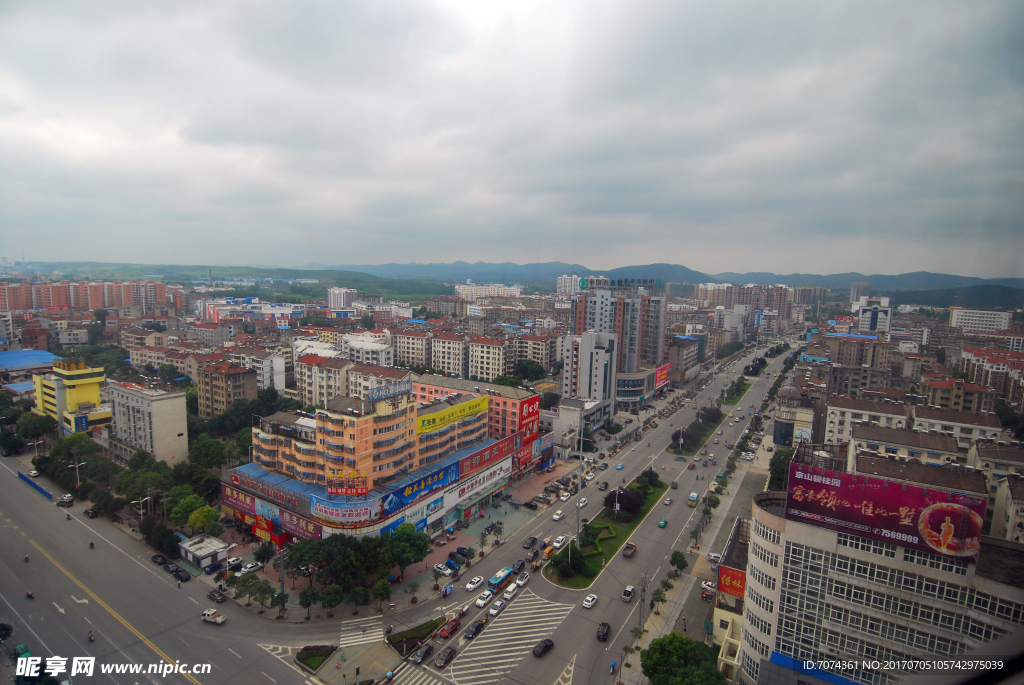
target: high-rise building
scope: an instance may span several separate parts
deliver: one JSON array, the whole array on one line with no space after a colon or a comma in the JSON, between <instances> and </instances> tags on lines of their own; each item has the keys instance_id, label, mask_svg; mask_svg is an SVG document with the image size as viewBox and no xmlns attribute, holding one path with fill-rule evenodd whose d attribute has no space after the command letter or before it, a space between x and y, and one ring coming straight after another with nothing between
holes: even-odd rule
<instances>
[{"instance_id":1,"label":"high-rise building","mask_svg":"<svg viewBox=\"0 0 1024 685\"><path fill-rule=\"evenodd\" d=\"M586 331L582 335L570 336L564 345L562 373L562 397L566 399L577 398L587 398L595 400L614 399L616 392L617 370L617 356L616 352L617 338L613 333Z\"/></svg>"},{"instance_id":2,"label":"high-rise building","mask_svg":"<svg viewBox=\"0 0 1024 685\"><path fill-rule=\"evenodd\" d=\"M112 416L109 438L109 455L115 461L126 466L133 455L139 450L145 450L156 459L172 465L187 458L188 450L186 399L184 391L169 391L149 388L133 383L109 382L103 393L111 408Z\"/></svg>"},{"instance_id":3,"label":"high-rise building","mask_svg":"<svg viewBox=\"0 0 1024 685\"><path fill-rule=\"evenodd\" d=\"M101 386L105 379L104 367L88 367L83 360L75 359L54 359L52 373L33 374L35 402L32 412L40 416L49 416L57 421L61 435L65 436L78 432L85 432L94 427L109 424L111 420L110 406L102 403Z\"/></svg>"},{"instance_id":4,"label":"high-rise building","mask_svg":"<svg viewBox=\"0 0 1024 685\"><path fill-rule=\"evenodd\" d=\"M950 307L950 326L959 328L969 332L990 332L1008 330L1012 316L1010 311L991 311L971 309L967 309L960 307Z\"/></svg>"},{"instance_id":5,"label":"high-rise building","mask_svg":"<svg viewBox=\"0 0 1024 685\"><path fill-rule=\"evenodd\" d=\"M862 297L870 296L871 287L870 283L866 282L855 282L851 284L850 299L850 303L855 303Z\"/></svg>"},{"instance_id":6,"label":"high-rise building","mask_svg":"<svg viewBox=\"0 0 1024 685\"><path fill-rule=\"evenodd\" d=\"M577 294L580 290L579 285L580 277L577 275L564 275L558 277L557 280L556 293L561 294Z\"/></svg>"},{"instance_id":7,"label":"high-rise building","mask_svg":"<svg viewBox=\"0 0 1024 685\"><path fill-rule=\"evenodd\" d=\"M573 298L573 335L581 335L587 331L616 334L616 370L620 373L637 373L642 364L655 365L662 363L664 356L664 336L667 325L667 299L663 293L657 293L648 287L635 287L589 290Z\"/></svg>"},{"instance_id":8,"label":"high-rise building","mask_svg":"<svg viewBox=\"0 0 1024 685\"><path fill-rule=\"evenodd\" d=\"M197 375L198 411L200 418L211 418L226 411L235 401L257 399L258 395L256 372L225 362L220 362L199 369Z\"/></svg>"},{"instance_id":9,"label":"high-rise building","mask_svg":"<svg viewBox=\"0 0 1024 685\"><path fill-rule=\"evenodd\" d=\"M328 308L332 310L339 310L350 309L352 304L359 298L357 289L335 287L328 289Z\"/></svg>"}]
</instances>

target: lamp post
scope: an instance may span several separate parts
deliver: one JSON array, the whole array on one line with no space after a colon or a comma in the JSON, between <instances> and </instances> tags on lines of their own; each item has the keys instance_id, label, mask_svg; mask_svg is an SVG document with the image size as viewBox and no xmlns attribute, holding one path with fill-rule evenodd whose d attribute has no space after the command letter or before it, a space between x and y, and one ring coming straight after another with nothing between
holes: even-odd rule
<instances>
[{"instance_id":1,"label":"lamp post","mask_svg":"<svg viewBox=\"0 0 1024 685\"><path fill-rule=\"evenodd\" d=\"M81 482L80 477L79 467L86 465L86 461L81 463L76 463L68 465L68 469L74 467L76 472L76 478L77 486L80 487Z\"/></svg>"},{"instance_id":2,"label":"lamp post","mask_svg":"<svg viewBox=\"0 0 1024 685\"><path fill-rule=\"evenodd\" d=\"M42 444L46 441L43 439L41 439L37 441L29 444L32 444L34 448L34 459L37 459L39 455L38 454L38 444Z\"/></svg>"},{"instance_id":3,"label":"lamp post","mask_svg":"<svg viewBox=\"0 0 1024 685\"><path fill-rule=\"evenodd\" d=\"M141 514L142 504L150 500L152 498L148 497L146 497L142 499L137 501L132 501L131 504L137 504L139 505L138 509L140 510L140 516Z\"/></svg>"}]
</instances>

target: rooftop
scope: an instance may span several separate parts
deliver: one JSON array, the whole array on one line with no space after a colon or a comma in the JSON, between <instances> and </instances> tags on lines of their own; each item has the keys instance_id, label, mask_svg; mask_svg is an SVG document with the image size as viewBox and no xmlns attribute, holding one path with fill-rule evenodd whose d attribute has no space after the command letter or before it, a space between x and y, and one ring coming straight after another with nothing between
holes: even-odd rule
<instances>
[{"instance_id":1,"label":"rooftop","mask_svg":"<svg viewBox=\"0 0 1024 685\"><path fill-rule=\"evenodd\" d=\"M510 399L523 400L538 393L526 389L493 384L479 381L472 381L430 374L425 374L420 376L413 376L413 382L424 385L443 388L470 393L485 393Z\"/></svg>"},{"instance_id":2,"label":"rooftop","mask_svg":"<svg viewBox=\"0 0 1024 685\"><path fill-rule=\"evenodd\" d=\"M845 409L860 412L900 416L906 416L905 405L901 404L895 404L838 396L833 396L828 399L828 405L830 408Z\"/></svg>"},{"instance_id":3,"label":"rooftop","mask_svg":"<svg viewBox=\"0 0 1024 685\"><path fill-rule=\"evenodd\" d=\"M179 544L180 547L190 552L195 556L199 558L204 558L229 547L229 543L225 542L214 536L210 535L202 534Z\"/></svg>"},{"instance_id":4,"label":"rooftop","mask_svg":"<svg viewBox=\"0 0 1024 685\"><path fill-rule=\"evenodd\" d=\"M750 537L750 519L736 518L722 555L721 565L738 570L747 571L748 550Z\"/></svg>"},{"instance_id":5,"label":"rooftop","mask_svg":"<svg viewBox=\"0 0 1024 685\"><path fill-rule=\"evenodd\" d=\"M43 367L52 366L54 360L61 358L46 351L36 350L17 350L13 351L0 352L0 372L9 372L40 368Z\"/></svg>"},{"instance_id":6,"label":"rooftop","mask_svg":"<svg viewBox=\"0 0 1024 685\"><path fill-rule=\"evenodd\" d=\"M917 405L914 410L915 419L979 426L995 429L1001 429L1001 423L995 415L989 414L977 414L945 409L930 408Z\"/></svg>"},{"instance_id":7,"label":"rooftop","mask_svg":"<svg viewBox=\"0 0 1024 685\"><path fill-rule=\"evenodd\" d=\"M955 386L960 386L966 392L980 393L985 392L990 392L987 388L963 381L951 379L944 379L942 380L935 380L929 381L923 384L925 387L941 389L948 389L952 390Z\"/></svg>"},{"instance_id":8,"label":"rooftop","mask_svg":"<svg viewBox=\"0 0 1024 685\"><path fill-rule=\"evenodd\" d=\"M856 474L876 476L892 480L905 481L916 484L963 492L987 495L986 479L982 472L971 472L946 466L929 465L911 461L903 462L891 459L861 456L856 459Z\"/></svg>"},{"instance_id":9,"label":"rooftop","mask_svg":"<svg viewBox=\"0 0 1024 685\"><path fill-rule=\"evenodd\" d=\"M984 536L981 539L981 548L975 571L977 575L1002 584L1018 588L1024 590L1024 545L990 537Z\"/></svg>"},{"instance_id":10,"label":"rooftop","mask_svg":"<svg viewBox=\"0 0 1024 685\"><path fill-rule=\"evenodd\" d=\"M34 381L22 381L24 382L12 383L4 385L3 388L14 394L20 394L34 391Z\"/></svg>"},{"instance_id":11,"label":"rooftop","mask_svg":"<svg viewBox=\"0 0 1024 685\"><path fill-rule=\"evenodd\" d=\"M1024 448L1017 446L1003 445L996 443L990 443L979 442L977 445L977 453L980 459L987 459L995 461L1010 462L1020 464L1024 464Z\"/></svg>"},{"instance_id":12,"label":"rooftop","mask_svg":"<svg viewBox=\"0 0 1024 685\"><path fill-rule=\"evenodd\" d=\"M392 367L386 367L377 365L359 364L353 364L349 371L350 374L354 373L382 378L404 379L412 373L409 370Z\"/></svg>"},{"instance_id":13,"label":"rooftop","mask_svg":"<svg viewBox=\"0 0 1024 685\"><path fill-rule=\"evenodd\" d=\"M870 426L854 426L852 432L854 440L859 440L904 446L924 450L955 453L959 450L956 440L944 435L939 435L899 429Z\"/></svg>"}]
</instances>

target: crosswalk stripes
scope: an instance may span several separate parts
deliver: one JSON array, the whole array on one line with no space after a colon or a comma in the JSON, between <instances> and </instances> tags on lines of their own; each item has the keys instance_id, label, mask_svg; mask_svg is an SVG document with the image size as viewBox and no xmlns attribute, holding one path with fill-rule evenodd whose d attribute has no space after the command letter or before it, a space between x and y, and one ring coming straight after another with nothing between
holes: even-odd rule
<instances>
[{"instance_id":1,"label":"crosswalk stripes","mask_svg":"<svg viewBox=\"0 0 1024 685\"><path fill-rule=\"evenodd\" d=\"M458 685L482 685L499 681L516 666L519 661L530 652L539 640L553 632L572 609L574 605L549 602L526 589L475 638L464 643L451 668L450 677Z\"/></svg>"},{"instance_id":2,"label":"crosswalk stripes","mask_svg":"<svg viewBox=\"0 0 1024 685\"><path fill-rule=\"evenodd\" d=\"M297 649L298 647L265 644L258 643L258 646L269 652L271 655L288 662Z\"/></svg>"},{"instance_id":3,"label":"crosswalk stripes","mask_svg":"<svg viewBox=\"0 0 1024 685\"><path fill-rule=\"evenodd\" d=\"M406 662L396 670L393 682L397 685L450 685L450 683L437 675L429 669L433 667L426 664L432 664L433 659L429 659L422 667L418 667Z\"/></svg>"},{"instance_id":4,"label":"crosswalk stripes","mask_svg":"<svg viewBox=\"0 0 1024 685\"><path fill-rule=\"evenodd\" d=\"M346 621L342 623L338 645L342 648L384 640L383 618L377 617L369 617L369 618L352 621Z\"/></svg>"},{"instance_id":5,"label":"crosswalk stripes","mask_svg":"<svg viewBox=\"0 0 1024 685\"><path fill-rule=\"evenodd\" d=\"M554 685L571 685L576 656L575 653L556 681Z\"/></svg>"}]
</instances>

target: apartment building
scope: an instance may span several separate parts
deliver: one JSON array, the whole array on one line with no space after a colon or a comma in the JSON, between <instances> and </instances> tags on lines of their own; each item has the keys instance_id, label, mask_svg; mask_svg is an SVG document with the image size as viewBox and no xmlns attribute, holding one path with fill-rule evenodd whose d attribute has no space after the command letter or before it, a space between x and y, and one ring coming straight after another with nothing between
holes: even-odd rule
<instances>
[{"instance_id":1,"label":"apartment building","mask_svg":"<svg viewBox=\"0 0 1024 685\"><path fill-rule=\"evenodd\" d=\"M996 492L991 529L992 536L1017 543L1024 543L1024 478L1021 474L1013 473L999 479Z\"/></svg>"},{"instance_id":2,"label":"apartment building","mask_svg":"<svg viewBox=\"0 0 1024 685\"><path fill-rule=\"evenodd\" d=\"M163 364L167 363L167 354L172 351L168 348L162 347L141 346L131 350L129 353L130 365L136 369L140 369L148 364L157 369Z\"/></svg>"},{"instance_id":3,"label":"apartment building","mask_svg":"<svg viewBox=\"0 0 1024 685\"><path fill-rule=\"evenodd\" d=\"M914 418L913 427L915 431L943 434L954 439L962 451L966 451L975 440L998 440L1002 434L1002 426L995 414L979 414L940 409L924 406L915 406L910 409Z\"/></svg>"},{"instance_id":4,"label":"apartment building","mask_svg":"<svg viewBox=\"0 0 1024 685\"><path fill-rule=\"evenodd\" d=\"M587 331L616 334L617 373L634 373L639 372L641 364L661 364L664 357L664 332L667 326L667 299L662 291L640 286L591 290L573 298L572 331L573 335L581 335Z\"/></svg>"},{"instance_id":5,"label":"apartment building","mask_svg":"<svg viewBox=\"0 0 1024 685\"><path fill-rule=\"evenodd\" d=\"M69 281L51 282L31 282L25 281L20 283L0 282L0 310L25 311L46 307L90 311L100 308L118 308L125 305L135 305L145 312L166 302L166 284L154 281L104 282L97 281L73 283Z\"/></svg>"},{"instance_id":6,"label":"apartment building","mask_svg":"<svg viewBox=\"0 0 1024 685\"><path fill-rule=\"evenodd\" d=\"M992 517L997 503L997 492L1000 480L1012 474L1024 474L1024 450L1019 443L985 440L980 440L973 443L968 452L966 461L967 467L983 475L985 479L986 487L989 496L987 517Z\"/></svg>"},{"instance_id":7,"label":"apartment building","mask_svg":"<svg viewBox=\"0 0 1024 685\"><path fill-rule=\"evenodd\" d=\"M861 457L851 470L816 466L813 446L805 446L791 465L787 491L759 493L754 497L745 569L721 565L715 607L731 599L720 588L739 588L744 597L734 607L732 630L720 653L719 668L733 683L885 685L905 680L907 671L883 667L888 660L961 658L1002 639L1005 645L994 653L1012 653L1014 637L1024 620L1024 579L1014 570L1024 563L1024 546L980 535L985 489L981 476L958 469ZM870 506L879 488L911 513L904 515L887 507ZM806 662L814 662L821 670L807 670ZM829 507L836 500L848 504Z\"/></svg>"},{"instance_id":8,"label":"apartment building","mask_svg":"<svg viewBox=\"0 0 1024 685\"><path fill-rule=\"evenodd\" d=\"M562 371L562 387L561 394L563 399L586 398L599 401L604 400L612 400L613 406L616 395L618 378L616 346L617 338L614 334L588 331L580 335L568 336L563 346Z\"/></svg>"},{"instance_id":9,"label":"apartment building","mask_svg":"<svg viewBox=\"0 0 1024 685\"><path fill-rule=\"evenodd\" d=\"M205 367L220 363L225 361L224 355L220 353L191 353L186 356L184 364L184 373L196 384L201 369Z\"/></svg>"},{"instance_id":10,"label":"apartment building","mask_svg":"<svg viewBox=\"0 0 1024 685\"><path fill-rule=\"evenodd\" d=\"M199 368L196 378L198 400L198 410L200 418L211 418L226 411L235 401L257 399L258 395L256 380L256 372L224 361Z\"/></svg>"},{"instance_id":11,"label":"apartment building","mask_svg":"<svg viewBox=\"0 0 1024 685\"><path fill-rule=\"evenodd\" d=\"M890 367L891 346L872 335L850 335L826 334L822 342L829 351L829 360L833 363L846 366L859 366L880 369Z\"/></svg>"},{"instance_id":12,"label":"apartment building","mask_svg":"<svg viewBox=\"0 0 1024 685\"><path fill-rule=\"evenodd\" d=\"M429 299L426 305L428 312L441 317L460 318L467 316L467 308L468 302L460 297L450 296L440 296Z\"/></svg>"},{"instance_id":13,"label":"apartment building","mask_svg":"<svg viewBox=\"0 0 1024 685\"><path fill-rule=\"evenodd\" d=\"M295 360L294 371L297 397L303 406L312 407L324 406L336 396L345 396L349 395L348 370L355 363L339 358L331 358L314 355L304 355Z\"/></svg>"},{"instance_id":14,"label":"apartment building","mask_svg":"<svg viewBox=\"0 0 1024 685\"><path fill-rule=\"evenodd\" d=\"M109 429L109 457L124 467L138 450L144 450L158 460L173 465L188 458L187 418L185 392L154 389L131 383L122 383L111 381L103 390L103 398L111 407L112 419Z\"/></svg>"},{"instance_id":15,"label":"apartment building","mask_svg":"<svg viewBox=\"0 0 1024 685\"><path fill-rule=\"evenodd\" d=\"M431 368L437 372L461 378L468 378L468 337L455 333L446 332L435 335L431 342Z\"/></svg>"},{"instance_id":16,"label":"apartment building","mask_svg":"<svg viewBox=\"0 0 1024 685\"><path fill-rule=\"evenodd\" d=\"M476 378L483 381L490 381L499 376L509 376L513 373L515 366L515 349L510 341L487 338L478 338L468 343L468 371L470 378Z\"/></svg>"},{"instance_id":17,"label":"apartment building","mask_svg":"<svg viewBox=\"0 0 1024 685\"><path fill-rule=\"evenodd\" d=\"M929 406L944 409L973 413L990 413L994 412L997 393L984 387L958 379L929 380L921 385L921 394L925 396L925 404Z\"/></svg>"},{"instance_id":18,"label":"apartment building","mask_svg":"<svg viewBox=\"0 0 1024 685\"><path fill-rule=\"evenodd\" d=\"M433 335L430 331L412 330L395 331L392 335L394 346L394 356L395 364L402 366L413 366L425 368L429 367L431 363L431 340Z\"/></svg>"},{"instance_id":19,"label":"apartment building","mask_svg":"<svg viewBox=\"0 0 1024 685\"><path fill-rule=\"evenodd\" d=\"M1012 318L1012 313L1008 311L990 311L964 308L960 307L950 307L950 326L969 332L992 333L1009 329Z\"/></svg>"},{"instance_id":20,"label":"apartment building","mask_svg":"<svg viewBox=\"0 0 1024 685\"><path fill-rule=\"evenodd\" d=\"M343 335L342 342L342 356L357 364L366 364L382 366L394 366L394 350L389 344L376 340L372 337L356 334Z\"/></svg>"},{"instance_id":21,"label":"apartment building","mask_svg":"<svg viewBox=\"0 0 1024 685\"><path fill-rule=\"evenodd\" d=\"M683 335L672 335L669 340L666 348L667 352L667 362L671 364L670 379L672 383L681 384L697 376L700 370L700 355L701 341L695 337Z\"/></svg>"},{"instance_id":22,"label":"apartment building","mask_svg":"<svg viewBox=\"0 0 1024 685\"><path fill-rule=\"evenodd\" d=\"M493 297L519 297L522 293L522 288L518 286L508 286L501 284L455 284L455 291L456 295L465 300L474 300Z\"/></svg>"},{"instance_id":23,"label":"apartment building","mask_svg":"<svg viewBox=\"0 0 1024 685\"><path fill-rule=\"evenodd\" d=\"M455 395L485 395L489 397L488 420L488 438L501 439L520 431L524 432L524 442L534 439L539 428L538 421L540 401L540 394L523 388L518 388L429 374L425 374L417 377L413 377L412 398L421 403L431 403Z\"/></svg>"},{"instance_id":24,"label":"apartment building","mask_svg":"<svg viewBox=\"0 0 1024 685\"><path fill-rule=\"evenodd\" d=\"M851 440L848 446L848 468L853 468L859 458L866 457L896 460L902 463L912 462L935 466L967 462L960 456L956 439L943 435L865 425L858 425L853 427Z\"/></svg>"},{"instance_id":25,"label":"apartment building","mask_svg":"<svg viewBox=\"0 0 1024 685\"><path fill-rule=\"evenodd\" d=\"M221 347L230 339L230 335L227 326L215 323L195 323L193 329L197 340L200 344L211 347Z\"/></svg>"},{"instance_id":26,"label":"apartment building","mask_svg":"<svg viewBox=\"0 0 1024 685\"><path fill-rule=\"evenodd\" d=\"M902 404L875 401L832 395L827 398L825 412L824 443L838 445L848 443L853 437L853 428L858 425L883 427L903 430L908 428L907 407Z\"/></svg>"},{"instance_id":27,"label":"apartment building","mask_svg":"<svg viewBox=\"0 0 1024 685\"><path fill-rule=\"evenodd\" d=\"M852 396L873 388L889 388L892 384L892 373L891 368L875 368L866 366L852 365L830 364L828 368L827 391L830 395L835 394L845 396Z\"/></svg>"},{"instance_id":28,"label":"apartment building","mask_svg":"<svg viewBox=\"0 0 1024 685\"><path fill-rule=\"evenodd\" d=\"M285 361L284 357L269 350L261 350L245 348L238 348L225 352L226 360L233 364L256 372L257 384L258 389L274 388L280 391L285 390Z\"/></svg>"},{"instance_id":29,"label":"apartment building","mask_svg":"<svg viewBox=\"0 0 1024 685\"><path fill-rule=\"evenodd\" d=\"M545 371L551 371L558 359L557 352L557 342L553 336L523 335L514 338L516 363L526 360L534 362L541 365Z\"/></svg>"},{"instance_id":30,"label":"apartment building","mask_svg":"<svg viewBox=\"0 0 1024 685\"><path fill-rule=\"evenodd\" d=\"M155 331L146 328L130 327L119 330L119 339L121 347L129 351L146 346L163 348L167 348L167 333Z\"/></svg>"},{"instance_id":31,"label":"apartment building","mask_svg":"<svg viewBox=\"0 0 1024 685\"><path fill-rule=\"evenodd\" d=\"M353 303L359 299L358 292L356 289L334 287L328 289L328 307L332 310L343 310L350 309Z\"/></svg>"},{"instance_id":32,"label":"apartment building","mask_svg":"<svg viewBox=\"0 0 1024 685\"><path fill-rule=\"evenodd\" d=\"M359 364L353 364L348 367L348 388L347 395L355 399L368 400L372 391L377 388L410 381L414 374L409 370L383 366Z\"/></svg>"},{"instance_id":33,"label":"apartment building","mask_svg":"<svg viewBox=\"0 0 1024 685\"><path fill-rule=\"evenodd\" d=\"M57 422L61 437L80 432L86 432L96 427L111 423L111 413L109 405L103 404L100 391L101 385L105 380L105 370L101 367L88 367L82 359L60 359L54 358L51 373L33 374L32 378L35 404L31 412L40 416L49 416Z\"/></svg>"}]
</instances>

